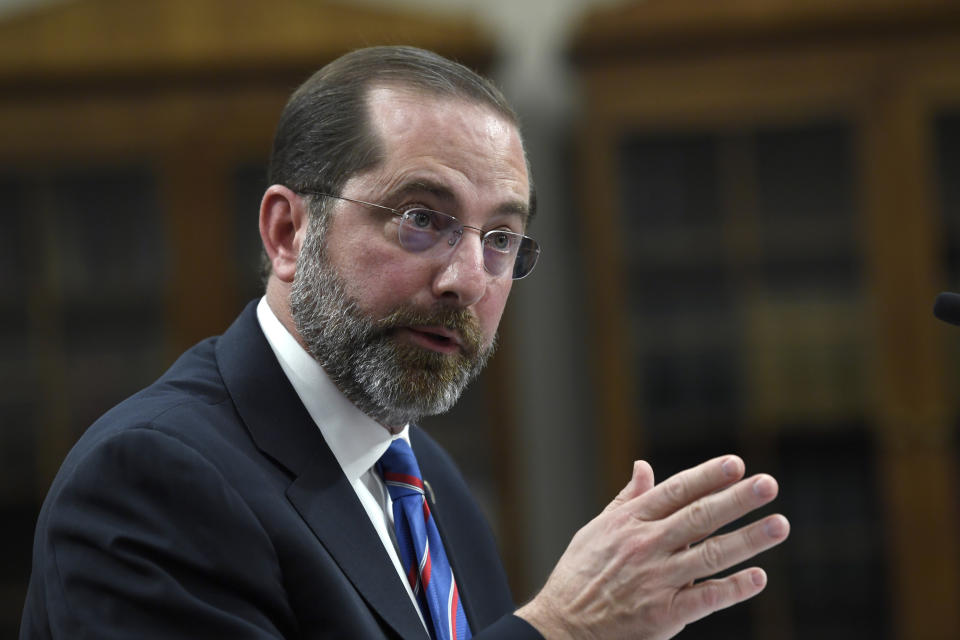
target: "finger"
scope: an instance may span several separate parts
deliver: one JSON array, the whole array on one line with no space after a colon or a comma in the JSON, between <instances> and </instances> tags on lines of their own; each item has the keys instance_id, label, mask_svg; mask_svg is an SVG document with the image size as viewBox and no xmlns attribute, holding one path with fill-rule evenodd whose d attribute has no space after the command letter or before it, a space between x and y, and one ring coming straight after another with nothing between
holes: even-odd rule
<instances>
[{"instance_id":1,"label":"finger","mask_svg":"<svg viewBox=\"0 0 960 640\"><path fill-rule=\"evenodd\" d=\"M611 510L648 491L654 486L654 475L652 467L646 461L638 460L634 462L631 479L628 483L604 510L604 512Z\"/></svg>"},{"instance_id":2,"label":"finger","mask_svg":"<svg viewBox=\"0 0 960 640\"><path fill-rule=\"evenodd\" d=\"M759 474L749 479L743 480L719 492L705 496L677 511L665 519L666 534L664 540L667 549L678 549L703 539L721 527L772 501L776 496L779 489L775 479L767 474Z\"/></svg>"},{"instance_id":3,"label":"finger","mask_svg":"<svg viewBox=\"0 0 960 640\"><path fill-rule=\"evenodd\" d=\"M642 520L657 520L665 518L697 499L728 486L743 477L745 467L743 462L739 457L730 455L716 458L674 475L647 492L636 505L634 515Z\"/></svg>"},{"instance_id":4,"label":"finger","mask_svg":"<svg viewBox=\"0 0 960 640\"><path fill-rule=\"evenodd\" d=\"M744 601L760 593L766 585L768 577L762 569L754 567L721 579L705 581L679 591L675 597L673 611L677 619L684 624L689 624L719 610Z\"/></svg>"},{"instance_id":5,"label":"finger","mask_svg":"<svg viewBox=\"0 0 960 640\"><path fill-rule=\"evenodd\" d=\"M676 583L682 584L712 575L741 563L766 550L784 541L789 535L789 521L780 514L770 516L725 535L709 538L701 543L679 552L673 556L670 562L676 572Z\"/></svg>"}]
</instances>

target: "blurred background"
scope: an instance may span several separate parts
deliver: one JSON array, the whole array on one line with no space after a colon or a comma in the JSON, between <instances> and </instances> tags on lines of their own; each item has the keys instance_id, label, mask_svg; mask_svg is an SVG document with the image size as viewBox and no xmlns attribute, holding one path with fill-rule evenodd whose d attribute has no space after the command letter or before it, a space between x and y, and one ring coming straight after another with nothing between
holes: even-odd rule
<instances>
[{"instance_id":1,"label":"blurred background","mask_svg":"<svg viewBox=\"0 0 960 640\"><path fill-rule=\"evenodd\" d=\"M541 207L532 229L545 248L535 275L515 285L494 363L453 412L425 424L458 459L497 530L517 599L532 596L570 539L627 481L633 458L650 460L660 479L713 455L738 452L751 472L772 472L782 485L776 508L793 521L789 542L762 557L771 582L762 596L692 626L681 637L780 639L830 638L913 639L960 637L958 458L960 330L936 322L930 311L937 291L960 288L960 3L944 0L353 0L1 0L0 5L0 353L0 636L15 636L29 572L33 525L46 490L70 444L107 408L154 379L189 345L226 327L249 299L259 296L257 219L272 131L288 94L315 69L349 49L372 44L412 44L430 48L495 77L521 114Z\"/></svg>"}]
</instances>

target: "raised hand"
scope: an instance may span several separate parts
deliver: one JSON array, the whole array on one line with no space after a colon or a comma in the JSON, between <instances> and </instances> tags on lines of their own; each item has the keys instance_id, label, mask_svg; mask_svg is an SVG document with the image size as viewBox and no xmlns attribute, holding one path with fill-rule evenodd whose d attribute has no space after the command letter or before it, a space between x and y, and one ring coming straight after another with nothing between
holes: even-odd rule
<instances>
[{"instance_id":1,"label":"raised hand","mask_svg":"<svg viewBox=\"0 0 960 640\"><path fill-rule=\"evenodd\" d=\"M699 581L744 561L786 539L790 525L783 515L772 515L723 535L711 536L719 528L772 501L779 489L773 477L763 473L743 480L745 466L737 456L723 456L677 474L655 486L652 468L642 460L635 463L631 480L601 514L577 532L538 596L516 612L550 640L565 638L636 638L658 640L674 636L687 624L758 594L766 585L766 573L756 566L722 578Z\"/></svg>"}]
</instances>

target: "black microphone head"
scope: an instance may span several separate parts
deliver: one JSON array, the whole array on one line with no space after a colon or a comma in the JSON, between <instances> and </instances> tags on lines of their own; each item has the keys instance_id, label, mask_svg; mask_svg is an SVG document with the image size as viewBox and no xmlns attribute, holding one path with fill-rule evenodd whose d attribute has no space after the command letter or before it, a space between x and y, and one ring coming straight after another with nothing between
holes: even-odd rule
<instances>
[{"instance_id":1,"label":"black microphone head","mask_svg":"<svg viewBox=\"0 0 960 640\"><path fill-rule=\"evenodd\" d=\"M956 325L960 325L960 294L948 292L943 292L937 296L933 310L936 317L945 322Z\"/></svg>"}]
</instances>

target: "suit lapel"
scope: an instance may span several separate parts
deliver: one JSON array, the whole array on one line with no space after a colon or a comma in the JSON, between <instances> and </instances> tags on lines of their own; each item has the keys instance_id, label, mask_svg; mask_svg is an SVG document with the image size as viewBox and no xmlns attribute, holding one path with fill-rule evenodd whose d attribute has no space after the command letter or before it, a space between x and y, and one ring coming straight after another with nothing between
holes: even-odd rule
<instances>
[{"instance_id":1,"label":"suit lapel","mask_svg":"<svg viewBox=\"0 0 960 640\"><path fill-rule=\"evenodd\" d=\"M224 380L240 415L259 449L293 474L294 478L287 491L288 498L369 606L404 638L424 638L425 631L388 556L365 511L322 436L280 367L259 326L253 301L217 343L217 360Z\"/></svg>"},{"instance_id":2,"label":"suit lapel","mask_svg":"<svg viewBox=\"0 0 960 640\"><path fill-rule=\"evenodd\" d=\"M404 638L423 638L426 632L409 599L391 560L384 549L355 493L328 450L291 485L287 493L288 497L366 601Z\"/></svg>"}]
</instances>

